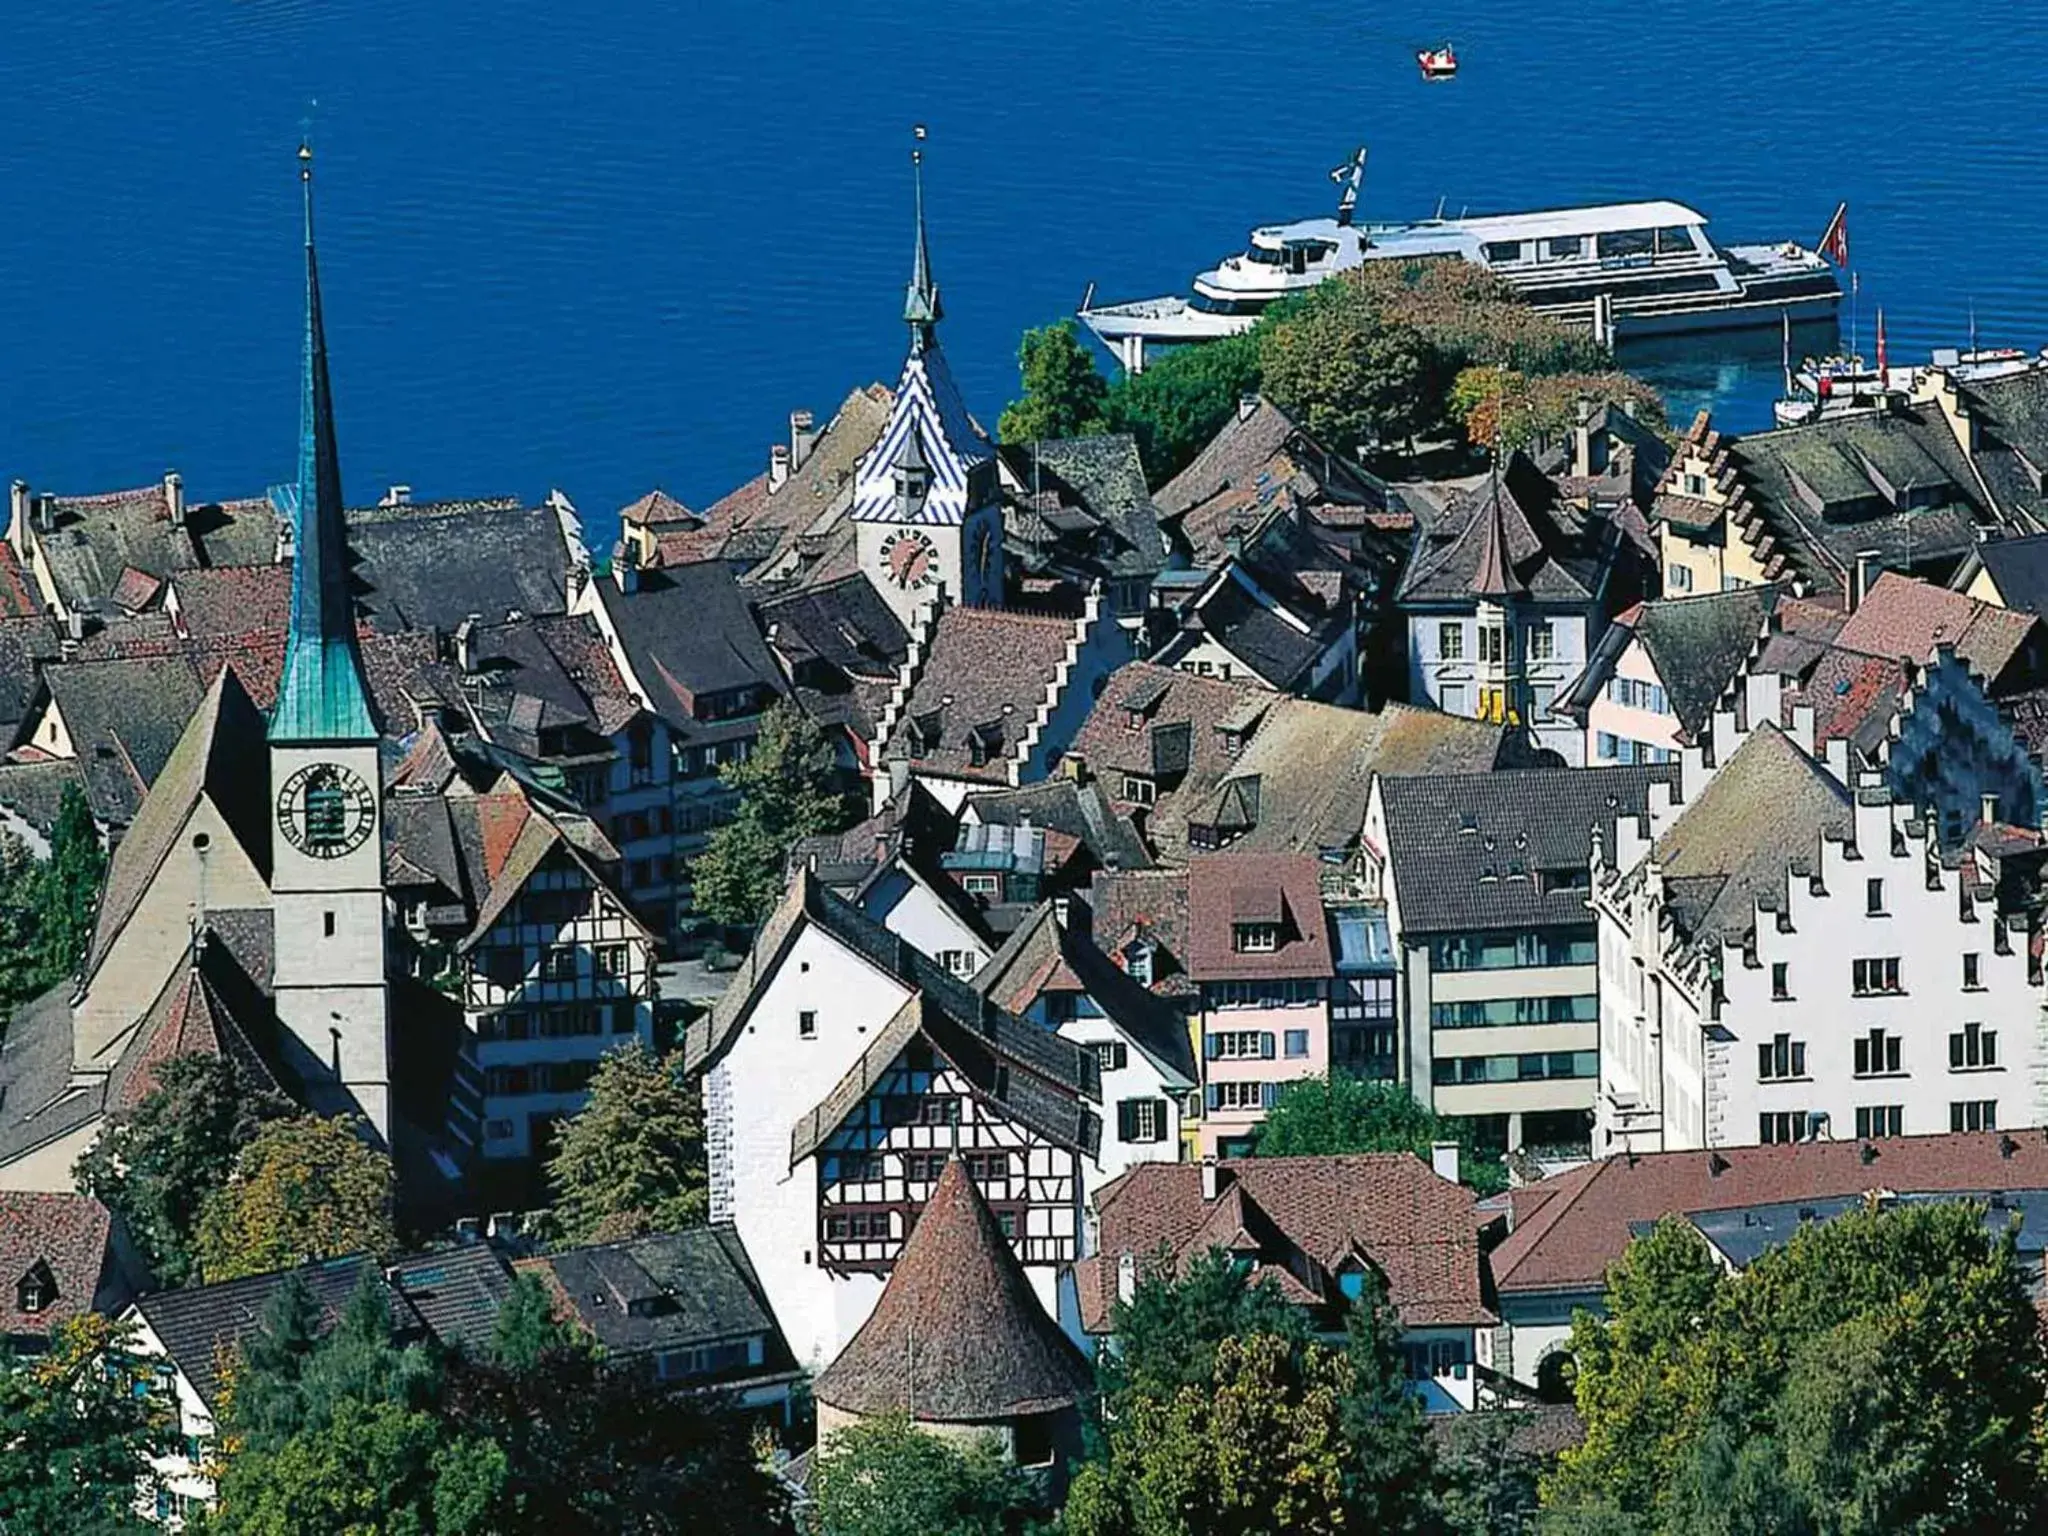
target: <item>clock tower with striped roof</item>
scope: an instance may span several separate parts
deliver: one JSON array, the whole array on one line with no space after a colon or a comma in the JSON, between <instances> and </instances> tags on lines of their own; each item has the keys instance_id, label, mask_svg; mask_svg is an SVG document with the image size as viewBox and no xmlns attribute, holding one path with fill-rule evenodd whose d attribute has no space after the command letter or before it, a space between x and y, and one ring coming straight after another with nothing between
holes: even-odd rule
<instances>
[{"instance_id":1,"label":"clock tower with striped roof","mask_svg":"<svg viewBox=\"0 0 2048 1536\"><path fill-rule=\"evenodd\" d=\"M994 451L966 409L936 336L942 308L930 261L922 198L921 149L913 149L916 219L913 273L905 294L904 319L910 330L910 347L885 430L857 467L853 509L860 566L907 625L922 606L942 591L949 602L1000 607L1004 595L1003 524Z\"/></svg>"},{"instance_id":2,"label":"clock tower with striped roof","mask_svg":"<svg viewBox=\"0 0 2048 1536\"><path fill-rule=\"evenodd\" d=\"M271 878L275 1012L290 1034L291 1065L305 1082L312 1107L323 1113L359 1112L388 1144L391 1131L390 1047L378 738L364 682L347 569L348 548L314 240L311 150L299 149L305 222L306 314L290 621L282 677L268 734L274 822Z\"/></svg>"}]
</instances>

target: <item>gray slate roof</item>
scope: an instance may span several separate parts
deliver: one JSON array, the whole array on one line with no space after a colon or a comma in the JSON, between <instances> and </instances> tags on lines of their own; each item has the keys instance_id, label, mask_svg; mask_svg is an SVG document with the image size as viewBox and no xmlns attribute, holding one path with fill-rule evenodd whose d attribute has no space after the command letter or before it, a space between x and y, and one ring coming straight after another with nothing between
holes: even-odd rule
<instances>
[{"instance_id":1,"label":"gray slate roof","mask_svg":"<svg viewBox=\"0 0 2048 1536\"><path fill-rule=\"evenodd\" d=\"M550 507L526 508L515 497L353 509L346 515L359 609L377 629L436 628L450 633L471 613L487 623L566 611L570 552L560 514Z\"/></svg>"},{"instance_id":2,"label":"gray slate roof","mask_svg":"<svg viewBox=\"0 0 2048 1536\"><path fill-rule=\"evenodd\" d=\"M1417 537L1396 595L1399 603L1424 607L1469 605L1474 601L1494 538L1496 516L1507 539L1505 575L1511 586L1535 603L1586 604L1604 592L1621 551L1622 529L1605 512L1590 512L1559 499L1550 483L1518 452L1500 475L1454 497L1443 518Z\"/></svg>"},{"instance_id":3,"label":"gray slate roof","mask_svg":"<svg viewBox=\"0 0 2048 1536\"><path fill-rule=\"evenodd\" d=\"M599 596L624 649L632 674L649 694L646 705L688 741L754 732L751 719L739 726L699 721L693 697L756 685L777 694L784 692L783 675L765 644L730 567L718 560L643 571L636 592L623 593L614 583L600 580Z\"/></svg>"},{"instance_id":4,"label":"gray slate roof","mask_svg":"<svg viewBox=\"0 0 2048 1536\"><path fill-rule=\"evenodd\" d=\"M1086 846L1101 867L1116 869L1142 869L1153 863L1133 822L1113 805L1098 783L1079 784L1072 777L1058 776L1020 787L972 793L963 804L963 814L970 809L975 819L986 825L1018 825L1024 822L1073 837Z\"/></svg>"},{"instance_id":5,"label":"gray slate roof","mask_svg":"<svg viewBox=\"0 0 2048 1536\"><path fill-rule=\"evenodd\" d=\"M1127 434L1004 445L999 451L1006 468L1025 491L1007 498L1006 533L1031 567L1049 568L1079 578L1131 579L1155 576L1166 564L1166 548L1135 440Z\"/></svg>"},{"instance_id":6,"label":"gray slate roof","mask_svg":"<svg viewBox=\"0 0 2048 1536\"><path fill-rule=\"evenodd\" d=\"M654 1353L765 1335L764 1362L740 1374L755 1375L795 1371L795 1362L744 1247L732 1226L720 1225L564 1250L531 1262L551 1277L581 1323L613 1359L628 1360Z\"/></svg>"},{"instance_id":7,"label":"gray slate roof","mask_svg":"<svg viewBox=\"0 0 2048 1536\"><path fill-rule=\"evenodd\" d=\"M1590 923L1586 883L1595 831L1611 851L1618 818L1645 816L1651 782L1676 780L1672 766L1516 770L1474 775L1380 779L1389 845L1387 850L1404 936ZM1570 877L1576 884L1545 880L1545 874Z\"/></svg>"},{"instance_id":8,"label":"gray slate roof","mask_svg":"<svg viewBox=\"0 0 2048 1536\"><path fill-rule=\"evenodd\" d=\"M1987 541L1977 546L1976 557L1990 575L2006 605L2048 618L2048 533Z\"/></svg>"}]
</instances>

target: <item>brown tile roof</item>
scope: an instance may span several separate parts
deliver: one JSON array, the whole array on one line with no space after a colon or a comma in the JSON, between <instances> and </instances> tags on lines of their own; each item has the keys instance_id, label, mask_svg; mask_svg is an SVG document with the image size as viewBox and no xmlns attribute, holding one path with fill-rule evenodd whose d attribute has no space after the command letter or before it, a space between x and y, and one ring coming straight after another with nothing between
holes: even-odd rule
<instances>
[{"instance_id":1,"label":"brown tile roof","mask_svg":"<svg viewBox=\"0 0 2048 1536\"><path fill-rule=\"evenodd\" d=\"M1009 763L1054 680L1076 631L1076 620L997 609L954 606L940 614L919 678L903 716L882 754L953 777L1007 784Z\"/></svg>"},{"instance_id":2,"label":"brown tile roof","mask_svg":"<svg viewBox=\"0 0 2048 1536\"><path fill-rule=\"evenodd\" d=\"M43 604L39 591L23 570L12 544L0 539L0 619L30 618L43 615Z\"/></svg>"},{"instance_id":3,"label":"brown tile roof","mask_svg":"<svg viewBox=\"0 0 2048 1536\"><path fill-rule=\"evenodd\" d=\"M1155 944L1153 991L1162 995L1183 996L1194 990L1185 970L1188 947L1188 878L1186 869L1159 870L1099 871L1093 877L1089 898L1094 942L1106 953L1121 960L1122 949L1141 936Z\"/></svg>"},{"instance_id":4,"label":"brown tile roof","mask_svg":"<svg viewBox=\"0 0 2048 1536\"><path fill-rule=\"evenodd\" d=\"M1548 1290L1597 1291L1639 1225L1670 1215L1861 1194L1878 1189L1900 1194L2048 1189L2048 1132L2031 1130L1741 1147L1609 1157L1545 1181L1555 1192L1530 1212L1517 1211L1513 1231L1491 1254L1496 1288L1505 1294Z\"/></svg>"},{"instance_id":5,"label":"brown tile roof","mask_svg":"<svg viewBox=\"0 0 2048 1536\"><path fill-rule=\"evenodd\" d=\"M1867 656L1922 664L1929 660L1937 646L1946 645L1988 682L1995 683L2029 640L2041 634L2040 620L2030 612L1999 607L1889 570L1881 574L1833 639L1837 647Z\"/></svg>"},{"instance_id":6,"label":"brown tile roof","mask_svg":"<svg viewBox=\"0 0 2048 1536\"><path fill-rule=\"evenodd\" d=\"M619 514L622 524L658 527L677 524L701 525L703 521L695 512L660 489L656 488L623 508Z\"/></svg>"},{"instance_id":7,"label":"brown tile roof","mask_svg":"<svg viewBox=\"0 0 2048 1536\"><path fill-rule=\"evenodd\" d=\"M91 1311L107 1265L113 1223L109 1211L96 1200L79 1194L0 1191L0 1338L39 1336L77 1315ZM57 1293L51 1305L31 1314L18 1309L20 1282L39 1266L46 1267Z\"/></svg>"},{"instance_id":8,"label":"brown tile roof","mask_svg":"<svg viewBox=\"0 0 2048 1536\"><path fill-rule=\"evenodd\" d=\"M1333 1272L1355 1250L1380 1270L1403 1326L1486 1326L1496 1320L1484 1301L1478 1236L1469 1192L1442 1178L1412 1154L1378 1153L1346 1156L1227 1160L1218 1164L1219 1200L1213 1205L1202 1200L1202 1166L1191 1163L1140 1163L1096 1193L1098 1256L1075 1269L1083 1327L1093 1334L1107 1331L1118 1259L1128 1253L1142 1269L1151 1269L1163 1251L1175 1269L1244 1228L1263 1260L1285 1268L1307 1298L1325 1306L1342 1307ZM1233 1196L1227 1221L1217 1218L1225 1195Z\"/></svg>"},{"instance_id":9,"label":"brown tile roof","mask_svg":"<svg viewBox=\"0 0 2048 1536\"><path fill-rule=\"evenodd\" d=\"M1333 974L1333 964L1320 896L1320 862L1312 855L1224 853L1195 857L1188 868L1189 939L1186 960L1188 972L1196 980L1327 977ZM1234 949L1234 924L1277 922L1281 928L1278 947L1270 952L1245 953Z\"/></svg>"},{"instance_id":10,"label":"brown tile roof","mask_svg":"<svg viewBox=\"0 0 2048 1536\"><path fill-rule=\"evenodd\" d=\"M814 1383L818 1403L863 1416L901 1411L924 1423L987 1423L1070 1408L1086 1400L1093 1391L1093 1372L1085 1359L1044 1309L959 1157L948 1161L866 1323Z\"/></svg>"},{"instance_id":11,"label":"brown tile roof","mask_svg":"<svg viewBox=\"0 0 2048 1536\"><path fill-rule=\"evenodd\" d=\"M170 580L167 604L175 602L179 630L196 640L256 631L284 632L288 628L292 569L290 563L216 567L177 572Z\"/></svg>"}]
</instances>

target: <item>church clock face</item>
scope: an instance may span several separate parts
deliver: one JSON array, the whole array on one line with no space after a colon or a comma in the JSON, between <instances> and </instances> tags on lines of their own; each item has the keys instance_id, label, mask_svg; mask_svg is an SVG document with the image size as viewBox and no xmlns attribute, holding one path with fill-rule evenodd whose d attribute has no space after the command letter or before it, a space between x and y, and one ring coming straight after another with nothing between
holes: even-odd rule
<instances>
[{"instance_id":1,"label":"church clock face","mask_svg":"<svg viewBox=\"0 0 2048 1536\"><path fill-rule=\"evenodd\" d=\"M898 586L908 591L930 586L936 579L936 548L928 535L914 530L895 533L881 547L881 562L884 572Z\"/></svg>"},{"instance_id":2,"label":"church clock face","mask_svg":"<svg viewBox=\"0 0 2048 1536\"><path fill-rule=\"evenodd\" d=\"M375 802L369 786L351 770L338 764L316 763L299 769L285 783L277 798L276 812L279 829L294 848L311 857L324 859L341 857L361 847L375 828Z\"/></svg>"}]
</instances>

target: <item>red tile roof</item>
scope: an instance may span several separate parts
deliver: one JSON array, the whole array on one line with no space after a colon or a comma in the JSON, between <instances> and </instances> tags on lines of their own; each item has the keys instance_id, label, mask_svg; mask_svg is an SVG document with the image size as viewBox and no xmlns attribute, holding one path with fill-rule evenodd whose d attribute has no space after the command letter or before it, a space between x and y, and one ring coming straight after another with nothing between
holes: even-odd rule
<instances>
[{"instance_id":1,"label":"red tile roof","mask_svg":"<svg viewBox=\"0 0 2048 1536\"><path fill-rule=\"evenodd\" d=\"M1054 682L1078 627L1073 619L1000 609L954 606L940 614L920 676L884 756L906 755L914 763L951 776L1008 784L1008 766ZM980 739L979 764L969 736Z\"/></svg>"},{"instance_id":2,"label":"red tile roof","mask_svg":"<svg viewBox=\"0 0 2048 1536\"><path fill-rule=\"evenodd\" d=\"M1189 932L1185 965L1195 980L1314 978L1334 974L1320 894L1320 864L1314 856L1291 854L1235 854L1227 852L1193 858L1188 867ZM1234 929L1238 923L1269 923L1277 920L1282 928L1277 948L1269 952L1243 952L1236 949Z\"/></svg>"},{"instance_id":3,"label":"red tile roof","mask_svg":"<svg viewBox=\"0 0 2048 1536\"><path fill-rule=\"evenodd\" d=\"M1958 656L1988 681L1995 681L2041 622L2032 613L2002 608L1889 570L1881 574L1835 636L1836 647L1889 661L1927 662L1938 645L1953 645Z\"/></svg>"},{"instance_id":4,"label":"red tile roof","mask_svg":"<svg viewBox=\"0 0 2048 1536\"><path fill-rule=\"evenodd\" d=\"M1514 1229L1491 1256L1495 1283L1500 1292L1599 1290L1609 1266L1621 1257L1637 1224L1654 1222L1667 1215L1860 1194L1881 1189L1895 1193L1974 1192L2048 1188L2048 1132L2033 1130L1731 1148L1609 1157L1544 1181L1553 1192L1530 1210L1516 1201Z\"/></svg>"},{"instance_id":5,"label":"red tile roof","mask_svg":"<svg viewBox=\"0 0 2048 1536\"><path fill-rule=\"evenodd\" d=\"M0 1191L0 1336L37 1336L92 1308L106 1264L112 1224L109 1210L90 1197L74 1194ZM57 1290L52 1304L29 1314L18 1308L20 1283L38 1263L46 1265Z\"/></svg>"},{"instance_id":6,"label":"red tile roof","mask_svg":"<svg viewBox=\"0 0 2048 1536\"><path fill-rule=\"evenodd\" d=\"M1484 1303L1479 1243L1470 1194L1408 1153L1379 1153L1348 1156L1228 1160L1218 1163L1219 1199L1202 1200L1202 1166L1192 1163L1139 1164L1097 1192L1098 1254L1075 1268L1082 1324L1091 1333L1107 1332L1119 1258L1128 1253L1141 1270L1153 1270L1163 1253L1176 1270L1213 1246L1232 1247L1241 1231L1257 1250L1260 1264L1285 1268L1293 1284L1284 1289L1303 1301L1342 1307L1333 1272L1356 1251L1380 1270L1404 1326L1487 1326L1497 1320Z\"/></svg>"},{"instance_id":7,"label":"red tile roof","mask_svg":"<svg viewBox=\"0 0 2048 1536\"><path fill-rule=\"evenodd\" d=\"M0 618L23 618L40 616L44 611L39 592L25 574L12 545L0 539Z\"/></svg>"}]
</instances>

